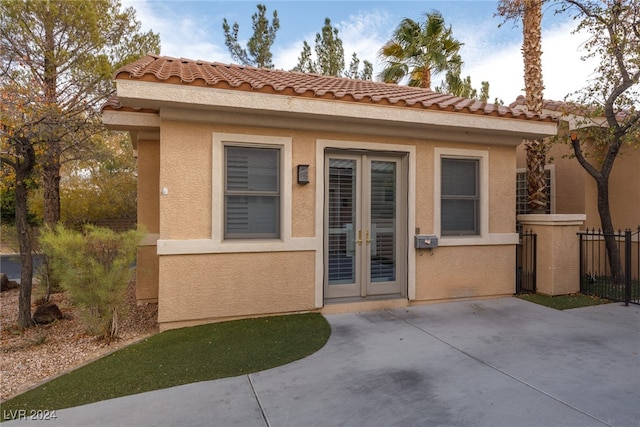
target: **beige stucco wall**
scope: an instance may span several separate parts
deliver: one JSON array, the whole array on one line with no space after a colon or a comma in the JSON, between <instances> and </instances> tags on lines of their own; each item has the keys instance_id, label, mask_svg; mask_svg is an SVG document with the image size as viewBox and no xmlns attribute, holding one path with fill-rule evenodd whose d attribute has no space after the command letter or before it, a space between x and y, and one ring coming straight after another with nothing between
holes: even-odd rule
<instances>
[{"instance_id":1,"label":"beige stucco wall","mask_svg":"<svg viewBox=\"0 0 640 427\"><path fill-rule=\"evenodd\" d=\"M160 261L160 299L158 319L162 330L188 325L240 317L310 310L314 310L314 284L315 256L313 252L287 252L161 256Z\"/></svg>"},{"instance_id":2,"label":"beige stucco wall","mask_svg":"<svg viewBox=\"0 0 640 427\"><path fill-rule=\"evenodd\" d=\"M212 139L211 132L201 126L190 123L168 122L162 122L161 130L160 167L160 187L165 193L160 198L160 239L203 239L211 236L212 147Z\"/></svg>"},{"instance_id":3,"label":"beige stucco wall","mask_svg":"<svg viewBox=\"0 0 640 427\"><path fill-rule=\"evenodd\" d=\"M578 239L576 235L578 227L560 227L538 226L533 225L532 229L538 236L539 247L545 249L538 251L536 276L537 280L537 291L549 295L560 295L571 294L579 291L579 251Z\"/></svg>"},{"instance_id":4,"label":"beige stucco wall","mask_svg":"<svg viewBox=\"0 0 640 427\"><path fill-rule=\"evenodd\" d=\"M415 214L416 218L416 231L422 234L432 234L435 232L434 225L434 209L433 205L434 195L434 175L433 171L435 159L434 158L434 148L432 144L423 144L416 144L416 164L421 166L416 168L416 210ZM409 233L411 236L411 229Z\"/></svg>"},{"instance_id":5,"label":"beige stucco wall","mask_svg":"<svg viewBox=\"0 0 640 427\"><path fill-rule=\"evenodd\" d=\"M137 251L136 284L136 299L140 302L154 303L158 301L159 267L159 257L157 254L157 249L154 244L149 246L139 246Z\"/></svg>"},{"instance_id":6,"label":"beige stucco wall","mask_svg":"<svg viewBox=\"0 0 640 427\"><path fill-rule=\"evenodd\" d=\"M602 228L597 207L597 189L595 181L582 167L575 158L569 158L573 151L567 144L556 144L551 147L548 157L548 164L554 165L555 183L555 214L586 214L585 228ZM611 173L609 185L609 200L613 223L615 229L636 228L640 223L640 158L640 150L634 150L628 146L623 148L622 153L616 159ZM517 151L517 168L526 168L526 159L524 145L519 145Z\"/></svg>"},{"instance_id":7,"label":"beige stucco wall","mask_svg":"<svg viewBox=\"0 0 640 427\"><path fill-rule=\"evenodd\" d=\"M490 155L489 162L489 231L493 233L505 233L514 232L515 228L515 213L513 208L516 196L515 183L515 150L511 147L487 147Z\"/></svg>"},{"instance_id":8,"label":"beige stucco wall","mask_svg":"<svg viewBox=\"0 0 640 427\"><path fill-rule=\"evenodd\" d=\"M480 297L512 295L515 290L515 246L500 246L439 247L431 251L423 249L422 254L416 253L416 297L418 302Z\"/></svg>"},{"instance_id":9,"label":"beige stucco wall","mask_svg":"<svg viewBox=\"0 0 640 427\"><path fill-rule=\"evenodd\" d=\"M157 302L158 296L158 257L155 243L155 239L159 232L160 226L159 206L160 200L159 192L160 146L159 141L139 140L137 144L137 170L138 174L137 213L138 223L145 227L149 235L145 238L144 245L139 247L137 253L136 286L136 297L139 302Z\"/></svg>"},{"instance_id":10,"label":"beige stucco wall","mask_svg":"<svg viewBox=\"0 0 640 427\"><path fill-rule=\"evenodd\" d=\"M523 225L537 235L537 253L536 284L537 292L549 295L563 295L577 293L580 289L579 262L580 252L579 241L577 234L581 227L585 218L584 214L555 214L553 215L523 215L517 216Z\"/></svg>"},{"instance_id":11,"label":"beige stucco wall","mask_svg":"<svg viewBox=\"0 0 640 427\"><path fill-rule=\"evenodd\" d=\"M589 178L585 171L575 158L566 157L570 155L569 146L562 144L557 144L550 149L550 156L554 159L549 163L554 165L555 193L555 213L560 214L582 214L586 213L587 205L586 192Z\"/></svg>"},{"instance_id":12,"label":"beige stucco wall","mask_svg":"<svg viewBox=\"0 0 640 427\"><path fill-rule=\"evenodd\" d=\"M292 202L293 211L292 214L292 237L314 237L315 233L315 194L317 187L315 180L311 178L309 184L301 185L297 185L297 165L309 165L309 177L314 177L316 172L315 168L316 162L315 137L309 133L295 132L293 138L292 169L291 173L293 177Z\"/></svg>"},{"instance_id":13,"label":"beige stucco wall","mask_svg":"<svg viewBox=\"0 0 640 427\"><path fill-rule=\"evenodd\" d=\"M160 154L160 146L159 141L141 140L137 142L137 171L138 175L137 186L137 216L138 222L144 225L148 233L154 234L159 232L159 205L160 201L159 192Z\"/></svg>"},{"instance_id":14,"label":"beige stucco wall","mask_svg":"<svg viewBox=\"0 0 640 427\"><path fill-rule=\"evenodd\" d=\"M158 154L150 149L139 153L157 160L157 180L143 188L157 198L160 241L210 240L216 232L212 223L212 209L222 209L213 205L214 178L222 175L222 171L213 171L213 134L218 133L273 136L291 138L291 171L284 171L291 174L291 238L316 238L321 252L323 235L316 235L317 190L316 169L318 163L316 141L323 140L376 143L391 147L395 145L415 147L415 212L415 226L424 234L434 234L434 165L436 148L482 151L488 153L489 205L488 228L490 233L515 233L515 213L513 207L515 196L515 148L509 147L412 139L397 137L353 135L344 133L262 128L245 126L163 121ZM183 254L164 254L154 258L152 246L140 250L140 259L145 265L153 266L152 261L157 261L157 277L150 274L140 282L139 297L150 296L152 288L145 283L158 282L159 320L162 329L166 329L232 318L317 309L318 271L322 270L316 250L296 250L258 253L254 252ZM412 247L414 230L407 230L408 257L415 257L415 302L508 295L513 294L515 287L515 248L513 244L505 244L439 247L431 254L425 251L421 257ZM311 181L307 186L296 183L297 164L309 164ZM141 200L153 205L156 201L149 195ZM149 213L155 210L145 206Z\"/></svg>"},{"instance_id":15,"label":"beige stucco wall","mask_svg":"<svg viewBox=\"0 0 640 427\"><path fill-rule=\"evenodd\" d=\"M515 182L514 175L516 158L514 149L510 147L490 146L481 146L473 144L455 143L446 143L435 141L415 141L399 140L392 143L406 144L411 143L416 144L416 162L418 166L416 170L416 227L420 229L420 234L430 234L434 232L434 165L435 161L434 150L437 146L465 150L486 150L489 154L489 233L509 233L515 231L515 214L513 207L515 196Z\"/></svg>"},{"instance_id":16,"label":"beige stucco wall","mask_svg":"<svg viewBox=\"0 0 640 427\"><path fill-rule=\"evenodd\" d=\"M161 136L161 155L160 188L166 188L168 194L161 196L160 221L162 225L160 233L160 239L203 239L210 238L212 234L212 137L214 132L257 135L293 137L292 170L293 181L292 192L292 233L292 237L313 237L315 220L315 195L316 183L312 180L308 185L297 185L296 178L298 164L310 164L309 176L315 176L315 135L298 132L275 131L270 129L260 129L243 126L215 125L193 123L163 122Z\"/></svg>"},{"instance_id":17,"label":"beige stucco wall","mask_svg":"<svg viewBox=\"0 0 640 427\"><path fill-rule=\"evenodd\" d=\"M635 231L640 224L640 149L633 149L626 147L622 150L622 154L617 158L612 171L610 179L610 202L614 227L624 229L629 228Z\"/></svg>"},{"instance_id":18,"label":"beige stucco wall","mask_svg":"<svg viewBox=\"0 0 640 427\"><path fill-rule=\"evenodd\" d=\"M416 226L421 228L421 233L433 233L434 148L439 147L474 150L486 150L489 154L489 232L512 232L515 228L515 214L512 209L515 198L514 169L515 157L513 148L459 143L446 143L438 141L421 141L402 138L378 137L331 133L277 130L226 125L214 125L190 123L163 122L161 153L160 188L166 188L167 194L160 197L161 239L205 239L211 237L212 173L212 133L217 132L291 137L293 146L292 161L292 237L315 237L315 202L316 182L312 179L310 184L298 185L296 181L297 164L310 164L309 177L315 177L316 156L315 140L322 139L404 145L414 145L416 149L416 179L418 191L416 195Z\"/></svg>"}]
</instances>

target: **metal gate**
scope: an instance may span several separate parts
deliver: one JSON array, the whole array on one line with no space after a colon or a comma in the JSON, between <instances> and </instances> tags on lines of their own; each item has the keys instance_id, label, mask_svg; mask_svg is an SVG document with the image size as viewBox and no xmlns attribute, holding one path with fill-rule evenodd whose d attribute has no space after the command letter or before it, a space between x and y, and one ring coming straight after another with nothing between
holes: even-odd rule
<instances>
[{"instance_id":1,"label":"metal gate","mask_svg":"<svg viewBox=\"0 0 640 427\"><path fill-rule=\"evenodd\" d=\"M610 268L608 251L605 244L605 234L599 230L587 230L578 233L580 238L580 293L591 295L622 302L628 303L640 304L640 226L636 232L629 230L615 232L612 236L620 253L621 269L616 280Z\"/></svg>"},{"instance_id":2,"label":"metal gate","mask_svg":"<svg viewBox=\"0 0 640 427\"><path fill-rule=\"evenodd\" d=\"M532 293L536 293L536 265L537 235L530 230L521 230L519 234L519 242L516 248L516 294Z\"/></svg>"}]
</instances>

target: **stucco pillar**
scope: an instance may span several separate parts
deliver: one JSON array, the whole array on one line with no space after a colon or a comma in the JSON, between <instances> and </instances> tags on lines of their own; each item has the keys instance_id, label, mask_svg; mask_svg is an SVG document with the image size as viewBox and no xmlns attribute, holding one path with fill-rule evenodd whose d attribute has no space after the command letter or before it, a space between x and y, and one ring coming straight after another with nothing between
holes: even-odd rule
<instances>
[{"instance_id":1,"label":"stucco pillar","mask_svg":"<svg viewBox=\"0 0 640 427\"><path fill-rule=\"evenodd\" d=\"M521 223L525 230L531 230L537 234L537 257L536 284L537 292L549 295L564 295L578 292L580 288L579 274L579 240L577 233L586 219L586 215L582 214L527 214L517 216L517 220Z\"/></svg>"},{"instance_id":2,"label":"stucco pillar","mask_svg":"<svg viewBox=\"0 0 640 427\"><path fill-rule=\"evenodd\" d=\"M157 254L157 242L159 235L159 207L160 191L159 187L160 155L160 145L158 140L137 140L137 169L138 173L137 188L137 221L146 228L148 234L138 246L137 255L136 284L136 298L138 302L158 302L159 272L159 258Z\"/></svg>"}]
</instances>

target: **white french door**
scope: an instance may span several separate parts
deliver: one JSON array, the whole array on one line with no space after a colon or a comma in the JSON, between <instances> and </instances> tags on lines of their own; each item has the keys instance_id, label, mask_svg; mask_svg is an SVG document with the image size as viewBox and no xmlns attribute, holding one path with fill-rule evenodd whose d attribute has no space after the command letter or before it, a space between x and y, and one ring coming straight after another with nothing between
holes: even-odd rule
<instances>
[{"instance_id":1,"label":"white french door","mask_svg":"<svg viewBox=\"0 0 640 427\"><path fill-rule=\"evenodd\" d=\"M325 298L362 297L381 295L405 295L406 288L406 189L404 158L370 152L365 154L326 153L325 165Z\"/></svg>"}]
</instances>

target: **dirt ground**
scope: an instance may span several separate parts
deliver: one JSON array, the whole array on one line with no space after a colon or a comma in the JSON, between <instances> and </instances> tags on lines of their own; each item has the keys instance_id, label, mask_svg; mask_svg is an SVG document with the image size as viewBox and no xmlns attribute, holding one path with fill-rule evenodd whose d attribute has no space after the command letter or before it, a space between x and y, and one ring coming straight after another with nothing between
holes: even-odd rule
<instances>
[{"instance_id":1,"label":"dirt ground","mask_svg":"<svg viewBox=\"0 0 640 427\"><path fill-rule=\"evenodd\" d=\"M57 304L65 318L48 325L38 326L22 331L17 328L18 300L19 289L14 289L0 293L0 400L3 401L32 388L46 381L112 352L131 343L157 333L157 304L137 305L135 299L135 281L129 285L128 297L129 315L126 320L120 323L118 339L108 344L89 335L85 331L79 315L64 293L52 294L50 302ZM36 307L36 295L33 299L32 314Z\"/></svg>"}]
</instances>

